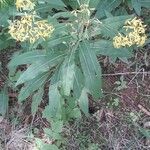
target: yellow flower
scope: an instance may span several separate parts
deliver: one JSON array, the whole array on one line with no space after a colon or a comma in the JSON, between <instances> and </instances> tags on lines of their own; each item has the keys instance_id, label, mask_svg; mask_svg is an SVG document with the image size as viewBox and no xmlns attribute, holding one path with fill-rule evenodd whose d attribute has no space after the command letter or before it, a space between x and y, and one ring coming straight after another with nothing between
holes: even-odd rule
<instances>
[{"instance_id":1,"label":"yellow flower","mask_svg":"<svg viewBox=\"0 0 150 150\"><path fill-rule=\"evenodd\" d=\"M130 30L129 34L127 31L126 35L126 36L121 35L120 33L116 36L113 38L113 44L115 48L119 48L128 46L129 47L133 45L139 46L143 46L144 45L147 38L146 33L145 35L146 25L143 25L143 23L140 19L134 18L135 19L130 20L132 19L126 21L124 26L123 26L126 30L126 31Z\"/></svg>"},{"instance_id":2,"label":"yellow flower","mask_svg":"<svg viewBox=\"0 0 150 150\"><path fill-rule=\"evenodd\" d=\"M35 4L30 0L16 0L16 3L15 4L18 11L23 10L34 10Z\"/></svg>"},{"instance_id":3,"label":"yellow flower","mask_svg":"<svg viewBox=\"0 0 150 150\"><path fill-rule=\"evenodd\" d=\"M119 32L119 35L114 37L113 39L114 41L114 47L116 48L120 48L121 46L121 44L119 44L123 41L123 37Z\"/></svg>"},{"instance_id":4,"label":"yellow flower","mask_svg":"<svg viewBox=\"0 0 150 150\"><path fill-rule=\"evenodd\" d=\"M46 20L36 21L35 22L34 15L27 15L27 13L24 17L23 15L20 20L16 20L11 23L10 22L9 29L9 33L11 34L12 38L16 39L18 41L22 41L20 42L26 41L30 41L30 43L34 43L36 41L41 38L41 39L45 40L46 38L50 37L54 30L53 26L49 24L48 23Z\"/></svg>"}]
</instances>

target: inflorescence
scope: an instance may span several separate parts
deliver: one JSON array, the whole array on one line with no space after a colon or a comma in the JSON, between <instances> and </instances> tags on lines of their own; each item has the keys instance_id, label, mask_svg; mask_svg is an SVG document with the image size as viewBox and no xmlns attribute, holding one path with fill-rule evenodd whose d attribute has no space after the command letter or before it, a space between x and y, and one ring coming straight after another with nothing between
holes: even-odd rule
<instances>
[{"instance_id":1,"label":"inflorescence","mask_svg":"<svg viewBox=\"0 0 150 150\"><path fill-rule=\"evenodd\" d=\"M16 3L15 4L18 11L23 10L34 10L35 5L32 1L28 0L16 0Z\"/></svg>"},{"instance_id":2,"label":"inflorescence","mask_svg":"<svg viewBox=\"0 0 150 150\"><path fill-rule=\"evenodd\" d=\"M33 43L39 39L43 39L44 40L52 35L53 31L54 31L54 27L50 24L49 24L47 20L43 20L37 21L35 19L35 12L31 13L27 13L25 12L23 17L22 15L20 19L17 19L10 23L9 28L9 32L12 37L13 38L17 40L18 41L22 41L20 42L26 41L30 41L30 43ZM35 5L29 0L17 0L16 3L16 8L19 10L33 10Z\"/></svg>"},{"instance_id":3,"label":"inflorescence","mask_svg":"<svg viewBox=\"0 0 150 150\"><path fill-rule=\"evenodd\" d=\"M129 46L127 47L131 47L133 45L139 46L143 46L144 45L147 38L146 33L145 35L146 25L143 25L143 21L142 23L141 19L137 19L135 16L135 18L131 20L131 19L126 21L124 26L122 27L125 28L125 29L127 33L126 35L122 35L121 33L117 33L119 34L113 38L113 44L115 48L119 48Z\"/></svg>"}]
</instances>

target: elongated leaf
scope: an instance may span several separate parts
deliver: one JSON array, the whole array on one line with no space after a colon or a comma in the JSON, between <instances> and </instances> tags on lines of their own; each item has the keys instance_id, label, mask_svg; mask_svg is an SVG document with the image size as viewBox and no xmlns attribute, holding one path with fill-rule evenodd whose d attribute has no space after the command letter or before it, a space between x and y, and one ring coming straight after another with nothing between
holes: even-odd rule
<instances>
[{"instance_id":1,"label":"elongated leaf","mask_svg":"<svg viewBox=\"0 0 150 150\"><path fill-rule=\"evenodd\" d=\"M36 51L27 52L16 56L11 60L8 66L10 68L15 67L19 65L26 64L30 64L34 62L42 59L43 60L44 59L46 55L45 51L36 50Z\"/></svg>"},{"instance_id":2,"label":"elongated leaf","mask_svg":"<svg viewBox=\"0 0 150 150\"><path fill-rule=\"evenodd\" d=\"M90 0L89 5L90 8L96 8L98 4L99 4L101 0Z\"/></svg>"},{"instance_id":3,"label":"elongated leaf","mask_svg":"<svg viewBox=\"0 0 150 150\"><path fill-rule=\"evenodd\" d=\"M61 18L59 17L68 18L74 18L75 17L74 14L73 14L69 12L59 12L53 15L54 18Z\"/></svg>"},{"instance_id":4,"label":"elongated leaf","mask_svg":"<svg viewBox=\"0 0 150 150\"><path fill-rule=\"evenodd\" d=\"M84 78L83 74L80 69L80 68L76 66L75 68L74 81L73 93L77 100L78 100L81 95L82 90L84 86Z\"/></svg>"},{"instance_id":5,"label":"elongated leaf","mask_svg":"<svg viewBox=\"0 0 150 150\"><path fill-rule=\"evenodd\" d=\"M53 85L49 87L49 111L52 117L55 117L57 113L59 108L60 108L60 103L61 97L58 90L58 85L56 84L57 85Z\"/></svg>"},{"instance_id":6,"label":"elongated leaf","mask_svg":"<svg viewBox=\"0 0 150 150\"><path fill-rule=\"evenodd\" d=\"M70 6L74 9L80 8L79 7L80 4L78 2L81 0L62 0L67 6Z\"/></svg>"},{"instance_id":7,"label":"elongated leaf","mask_svg":"<svg viewBox=\"0 0 150 150\"><path fill-rule=\"evenodd\" d=\"M56 85L50 85L49 90L49 102L48 107L47 105L43 113L43 117L47 119L49 121L52 119L50 118L55 118L57 114L60 110L61 106L60 107L61 96L58 90L58 84L54 84Z\"/></svg>"},{"instance_id":8,"label":"elongated leaf","mask_svg":"<svg viewBox=\"0 0 150 150\"><path fill-rule=\"evenodd\" d=\"M148 0L140 0L141 6L146 8L150 8L150 1Z\"/></svg>"},{"instance_id":9,"label":"elongated leaf","mask_svg":"<svg viewBox=\"0 0 150 150\"><path fill-rule=\"evenodd\" d=\"M51 55L48 55L45 60L40 60L37 62L36 62L30 66L29 67L19 78L16 84L16 86L23 83L28 81L34 78L40 74L47 71L52 67L56 65L61 61L65 58L63 57L67 54L62 54L62 53L60 54L56 52L57 53L51 53Z\"/></svg>"},{"instance_id":10,"label":"elongated leaf","mask_svg":"<svg viewBox=\"0 0 150 150\"><path fill-rule=\"evenodd\" d=\"M62 37L63 36L59 37L55 37L49 40L51 41L48 42L48 46L52 48L53 47L57 45L63 43L61 42L65 42L71 39L71 36L66 36Z\"/></svg>"},{"instance_id":11,"label":"elongated leaf","mask_svg":"<svg viewBox=\"0 0 150 150\"><path fill-rule=\"evenodd\" d=\"M43 113L46 119L50 121L51 121L51 118L53 118L53 121L54 119L53 117L55 116L57 117L55 117L56 121L61 118L61 107L62 103L59 101L63 100L61 98L61 94L60 96L59 91L58 89L62 82L61 81L62 65L56 69L55 72L51 78L49 90L49 104L44 111L44 113ZM56 103L55 102L55 94L56 96ZM53 105L53 100L54 102L54 107L53 107L52 103ZM51 115L49 117L49 113L50 111ZM55 103L56 105L56 106L55 108ZM52 92L55 91L54 93ZM49 106L50 105L52 106ZM52 110L49 110L50 109Z\"/></svg>"},{"instance_id":12,"label":"elongated leaf","mask_svg":"<svg viewBox=\"0 0 150 150\"><path fill-rule=\"evenodd\" d=\"M62 10L66 10L65 7L65 5L62 0L54 0L56 1L52 0L40 0L37 2L41 5L37 5L36 10L38 12L39 12L43 13L48 12L53 9L55 8L56 9Z\"/></svg>"},{"instance_id":13,"label":"elongated leaf","mask_svg":"<svg viewBox=\"0 0 150 150\"><path fill-rule=\"evenodd\" d=\"M53 38L54 37L55 39L56 37L55 36L59 36L58 35L62 36L62 39L64 35L64 37L67 36L68 36L68 28L69 28L71 27L65 24L67 23L60 23L56 22L58 23L54 23L55 30L54 30L52 39L51 37L50 40L53 39ZM50 21L51 23L51 18ZM54 18L54 17L53 16L53 18Z\"/></svg>"},{"instance_id":14,"label":"elongated leaf","mask_svg":"<svg viewBox=\"0 0 150 150\"><path fill-rule=\"evenodd\" d=\"M41 103L44 92L44 89L42 88L40 88L36 94L35 93L32 99L32 103L31 108L32 115L35 115L38 109L38 107L40 104Z\"/></svg>"},{"instance_id":15,"label":"elongated leaf","mask_svg":"<svg viewBox=\"0 0 150 150\"><path fill-rule=\"evenodd\" d=\"M120 48L118 49L114 48L113 43L112 41L105 40L101 40L96 42L92 44L91 43L91 48L96 51L96 54L99 55L103 55L113 57L124 57L129 58L133 56L131 52L126 48Z\"/></svg>"},{"instance_id":16,"label":"elongated leaf","mask_svg":"<svg viewBox=\"0 0 150 150\"><path fill-rule=\"evenodd\" d=\"M128 15L128 13L125 7L121 6L114 12L114 16L117 16Z\"/></svg>"},{"instance_id":17,"label":"elongated leaf","mask_svg":"<svg viewBox=\"0 0 150 150\"><path fill-rule=\"evenodd\" d=\"M22 74L21 75L17 81L16 86L23 83L33 79L39 75L40 74L44 72L47 72L49 69L49 67L47 63L46 62L42 63L44 62L37 62L29 66L27 70Z\"/></svg>"},{"instance_id":18,"label":"elongated leaf","mask_svg":"<svg viewBox=\"0 0 150 150\"><path fill-rule=\"evenodd\" d=\"M118 34L118 30L124 25L126 20L131 18L134 16L129 15L128 16L124 16L110 17L106 19L102 20L102 23L100 28L101 34L102 36L107 37L113 38L114 36Z\"/></svg>"},{"instance_id":19,"label":"elongated leaf","mask_svg":"<svg viewBox=\"0 0 150 150\"><path fill-rule=\"evenodd\" d=\"M141 10L141 0L131 0L132 6L137 14L140 16Z\"/></svg>"},{"instance_id":20,"label":"elongated leaf","mask_svg":"<svg viewBox=\"0 0 150 150\"><path fill-rule=\"evenodd\" d=\"M94 97L96 99L98 99L101 95L101 68L97 60L97 58L94 51L91 49L90 48L90 44L86 41L82 42L79 46L79 53L81 65L84 75L85 79L85 86L90 92Z\"/></svg>"},{"instance_id":21,"label":"elongated leaf","mask_svg":"<svg viewBox=\"0 0 150 150\"><path fill-rule=\"evenodd\" d=\"M100 1L97 7L96 17L99 18L101 18L105 16L105 11L106 11L110 12L116 8L121 4L121 0L110 0L112 1L108 0L100 0Z\"/></svg>"},{"instance_id":22,"label":"elongated leaf","mask_svg":"<svg viewBox=\"0 0 150 150\"><path fill-rule=\"evenodd\" d=\"M61 7L65 7L65 5L62 0L48 1L50 0L43 0L45 1L49 4L56 7L57 6Z\"/></svg>"},{"instance_id":23,"label":"elongated leaf","mask_svg":"<svg viewBox=\"0 0 150 150\"><path fill-rule=\"evenodd\" d=\"M74 56L75 55L71 53L69 56L70 57L67 57L63 64L62 71L62 84L63 90L65 95L68 96L70 95L70 92L73 88L74 79L75 69Z\"/></svg>"},{"instance_id":24,"label":"elongated leaf","mask_svg":"<svg viewBox=\"0 0 150 150\"><path fill-rule=\"evenodd\" d=\"M9 99L8 94L6 90L7 89L5 89L1 91L0 94L0 113L3 117L5 115L8 109L8 101Z\"/></svg>"},{"instance_id":25,"label":"elongated leaf","mask_svg":"<svg viewBox=\"0 0 150 150\"><path fill-rule=\"evenodd\" d=\"M55 72L51 78L51 85L54 85L60 82L62 69L62 66L58 67L55 71Z\"/></svg>"},{"instance_id":26,"label":"elongated leaf","mask_svg":"<svg viewBox=\"0 0 150 150\"><path fill-rule=\"evenodd\" d=\"M88 95L87 96L88 91L84 88L82 91L81 95L78 101L79 101L79 105L84 114L87 116L89 115L89 108Z\"/></svg>"},{"instance_id":27,"label":"elongated leaf","mask_svg":"<svg viewBox=\"0 0 150 150\"><path fill-rule=\"evenodd\" d=\"M44 73L40 75L39 75L35 78L31 80L26 84L25 84L24 88L23 86L19 94L18 98L20 102L21 102L27 98L32 94L33 94L33 92L40 88L45 82L47 78L49 75L49 73Z\"/></svg>"}]
</instances>

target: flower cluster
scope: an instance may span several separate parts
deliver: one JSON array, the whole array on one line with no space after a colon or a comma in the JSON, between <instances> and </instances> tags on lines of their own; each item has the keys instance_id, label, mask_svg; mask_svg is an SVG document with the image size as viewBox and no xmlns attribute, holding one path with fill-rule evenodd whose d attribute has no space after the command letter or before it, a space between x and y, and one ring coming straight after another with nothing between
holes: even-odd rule
<instances>
[{"instance_id":1,"label":"flower cluster","mask_svg":"<svg viewBox=\"0 0 150 150\"><path fill-rule=\"evenodd\" d=\"M142 46L143 46L147 38L146 33L145 35L145 31L146 25L143 25L143 23L140 19L134 18L135 19L130 20L132 19L126 21L124 27L127 33L125 36L120 33L116 36L113 39L113 44L115 48L118 48L127 46L129 47L133 45Z\"/></svg>"},{"instance_id":2,"label":"flower cluster","mask_svg":"<svg viewBox=\"0 0 150 150\"><path fill-rule=\"evenodd\" d=\"M28 0L16 0L16 3L15 4L18 11L21 10L33 10L35 6L35 5L32 1Z\"/></svg>"},{"instance_id":3,"label":"flower cluster","mask_svg":"<svg viewBox=\"0 0 150 150\"><path fill-rule=\"evenodd\" d=\"M23 15L20 20L15 20L10 24L9 28L9 32L13 38L17 40L17 41L21 41L22 42L28 40L31 42L29 43L33 43L37 40L41 38L44 40L51 35L54 29L52 25L48 24L49 23L45 20L39 21L35 21L34 19L34 15L27 15L27 13L24 17Z\"/></svg>"},{"instance_id":4,"label":"flower cluster","mask_svg":"<svg viewBox=\"0 0 150 150\"><path fill-rule=\"evenodd\" d=\"M13 22L10 23L9 27L9 31L8 31L12 37L13 38L17 40L18 41L22 41L20 42L26 41L30 41L30 43L33 43L39 39L43 39L44 40L49 37L50 37L54 30L54 27L51 25L45 20L36 21L35 18L35 14L37 13L33 11L31 14L31 12L27 14L25 11L24 16L21 16L21 18L13 21ZM29 0L16 0L16 6L17 10L23 11L26 10L34 10L35 4Z\"/></svg>"}]
</instances>

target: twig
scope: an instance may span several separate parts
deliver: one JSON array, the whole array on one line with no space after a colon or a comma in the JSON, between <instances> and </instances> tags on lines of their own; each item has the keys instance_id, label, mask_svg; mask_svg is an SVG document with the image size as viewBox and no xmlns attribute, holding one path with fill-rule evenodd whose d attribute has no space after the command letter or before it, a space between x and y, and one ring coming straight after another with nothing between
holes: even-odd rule
<instances>
[{"instance_id":1,"label":"twig","mask_svg":"<svg viewBox=\"0 0 150 150\"><path fill-rule=\"evenodd\" d=\"M144 107L140 104L138 104L138 108L142 111L147 115L150 116L150 112Z\"/></svg>"},{"instance_id":2,"label":"twig","mask_svg":"<svg viewBox=\"0 0 150 150\"><path fill-rule=\"evenodd\" d=\"M125 72L123 73L118 73L106 74L102 74L102 76L112 76L125 75L136 75L137 73L140 74L145 74L150 75L150 72Z\"/></svg>"},{"instance_id":3,"label":"twig","mask_svg":"<svg viewBox=\"0 0 150 150\"><path fill-rule=\"evenodd\" d=\"M139 71L140 73L142 69L143 71L143 68L138 71L137 72L134 76L130 81L128 84L128 86L131 82L132 84L132 82L136 77L139 73Z\"/></svg>"}]
</instances>

